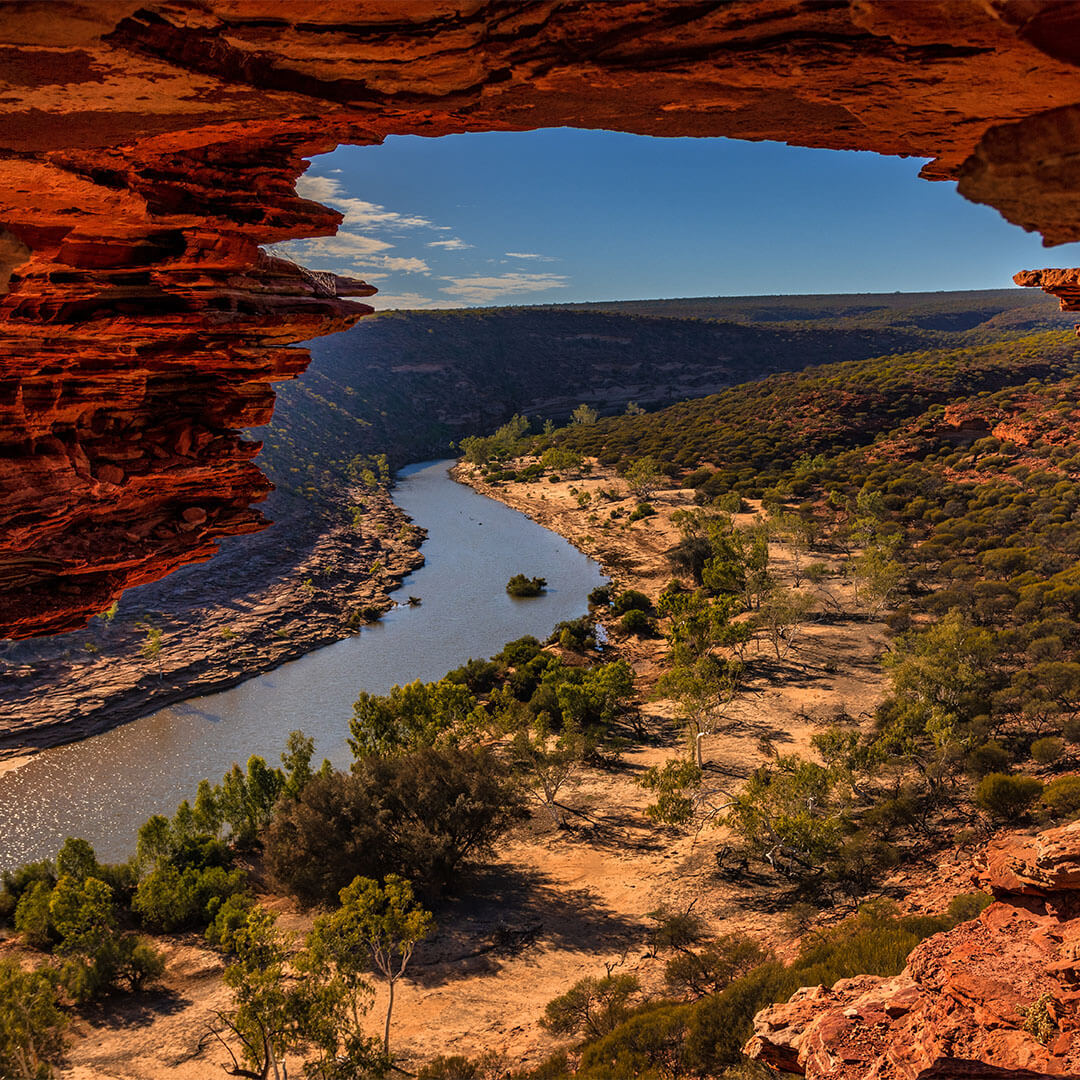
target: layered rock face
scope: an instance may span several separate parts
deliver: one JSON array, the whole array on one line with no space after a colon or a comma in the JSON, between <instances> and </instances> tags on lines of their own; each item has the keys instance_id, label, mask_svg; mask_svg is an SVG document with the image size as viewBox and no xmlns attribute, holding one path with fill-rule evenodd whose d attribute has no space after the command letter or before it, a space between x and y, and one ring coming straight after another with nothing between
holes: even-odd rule
<instances>
[{"instance_id":1,"label":"layered rock face","mask_svg":"<svg viewBox=\"0 0 1080 1080\"><path fill-rule=\"evenodd\" d=\"M376 143L389 133L426 134L568 125L664 135L727 136L929 157L924 177L959 180L962 192L1055 242L1080 238L1074 134L1080 122L1080 10L1040 0L648 0L615 4L599 0L187 0L6 3L0 25L0 244L0 304L0 635L24 636L76 627L127 587L211 554L216 537L262 526L252 506L266 487L237 429L264 420L273 404L269 383L302 371L306 356L283 346L344 327L371 309L340 297L373 293L371 287L313 278L257 250L264 242L333 232L337 214L296 197L293 185L307 155L347 143Z\"/></svg>"},{"instance_id":2,"label":"layered rock face","mask_svg":"<svg viewBox=\"0 0 1080 1080\"><path fill-rule=\"evenodd\" d=\"M801 988L788 1002L765 1009L755 1018L755 1033L745 1050L750 1056L814 1080L944 1080L1080 1076L1080 822L1027 838L1010 837L988 847L977 881L997 898L978 919L926 940L913 951L904 972L893 978L861 976L826 987Z\"/></svg>"}]
</instances>

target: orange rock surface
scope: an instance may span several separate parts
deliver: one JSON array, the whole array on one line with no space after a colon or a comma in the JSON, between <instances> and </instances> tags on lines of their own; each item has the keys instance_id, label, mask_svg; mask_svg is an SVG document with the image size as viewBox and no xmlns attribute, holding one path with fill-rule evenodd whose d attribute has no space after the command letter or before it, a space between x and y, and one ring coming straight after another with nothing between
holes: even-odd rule
<instances>
[{"instance_id":1,"label":"orange rock surface","mask_svg":"<svg viewBox=\"0 0 1080 1080\"><path fill-rule=\"evenodd\" d=\"M1080 822L1027 838L1010 837L989 846L978 883L997 898L977 919L926 940L913 951L904 972L893 978L863 976L839 981L833 988L801 988L788 1002L765 1009L755 1019L755 1033L745 1049L750 1056L812 1080L955 1080L967 1078L1077 1077L1080 1073ZM1040 1033L1032 1020L1044 1011L1048 1022Z\"/></svg>"},{"instance_id":2,"label":"orange rock surface","mask_svg":"<svg viewBox=\"0 0 1080 1080\"><path fill-rule=\"evenodd\" d=\"M54 0L4 4L0 26L0 636L26 636L76 627L129 586L211 554L217 537L263 525L252 505L267 489L237 429L266 420L272 407L271 381L300 373L307 356L284 345L343 328L371 309L340 298L374 291L356 282L331 287L259 252L259 243L334 232L339 216L294 194L306 156L345 143L376 143L389 133L423 134L570 125L663 135L728 136L931 158L923 176L958 179L962 192L1055 242L1080 238L1076 135L1080 120L1080 7L1032 0L629 0L617 4L599 0L176 0Z\"/></svg>"}]
</instances>

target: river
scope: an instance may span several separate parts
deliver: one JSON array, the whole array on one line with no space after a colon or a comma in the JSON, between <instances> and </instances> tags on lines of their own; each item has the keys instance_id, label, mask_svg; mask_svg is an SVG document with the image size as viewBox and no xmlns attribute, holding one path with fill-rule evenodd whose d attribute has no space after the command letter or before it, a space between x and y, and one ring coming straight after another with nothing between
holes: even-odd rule
<instances>
[{"instance_id":1,"label":"river","mask_svg":"<svg viewBox=\"0 0 1080 1080\"><path fill-rule=\"evenodd\" d=\"M217 781L229 767L255 753L276 764L288 732L299 727L316 740L316 762L324 756L340 767L350 761L345 739L352 705L360 690L384 694L394 683L436 679L471 657L491 656L507 641L529 633L543 639L558 622L585 614L587 592L606 581L597 565L558 536L522 515L451 480L444 461L421 463L402 470L393 498L429 535L423 546L426 564L408 577L395 596L402 603L372 627L223 692L189 700L89 739L39 753L18 769L0 776L0 870L53 854L69 834L90 840L102 860L123 860L133 851L136 828L154 812L171 813L205 776ZM539 598L517 600L506 595L505 582L516 572L547 578L549 590ZM418 607L405 606L408 595L422 598Z\"/></svg>"}]
</instances>

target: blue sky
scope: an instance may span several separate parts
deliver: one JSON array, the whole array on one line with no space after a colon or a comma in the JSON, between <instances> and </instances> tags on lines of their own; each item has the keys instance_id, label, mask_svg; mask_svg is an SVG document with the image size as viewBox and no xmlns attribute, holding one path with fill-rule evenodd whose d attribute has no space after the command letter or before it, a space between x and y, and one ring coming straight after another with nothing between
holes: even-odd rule
<instances>
[{"instance_id":1,"label":"blue sky","mask_svg":"<svg viewBox=\"0 0 1080 1080\"><path fill-rule=\"evenodd\" d=\"M915 291L1009 287L1015 270L1080 264L1080 244L1046 250L1039 238L1008 224L992 209L966 202L951 184L918 180L919 160L718 139L659 139L601 131L554 129L534 132L461 135L435 139L392 137L379 147L344 147L316 159L297 187L302 195L341 209L347 217L337 237L291 242L285 250L307 266L365 278L381 290L370 302L378 308L427 308L721 295Z\"/></svg>"}]
</instances>

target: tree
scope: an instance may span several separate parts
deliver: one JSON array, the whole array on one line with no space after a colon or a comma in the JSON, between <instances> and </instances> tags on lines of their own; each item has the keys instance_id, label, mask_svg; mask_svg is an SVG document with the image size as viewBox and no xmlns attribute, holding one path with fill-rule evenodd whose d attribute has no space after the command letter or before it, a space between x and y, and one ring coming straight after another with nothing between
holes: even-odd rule
<instances>
[{"instance_id":1,"label":"tree","mask_svg":"<svg viewBox=\"0 0 1080 1080\"><path fill-rule=\"evenodd\" d=\"M507 583L506 592L511 596L520 598L527 597L535 597L540 595L546 590L547 582L543 577L528 578L525 574L519 573L512 576Z\"/></svg>"},{"instance_id":2,"label":"tree","mask_svg":"<svg viewBox=\"0 0 1080 1080\"><path fill-rule=\"evenodd\" d=\"M224 777L216 795L217 806L224 823L228 825L237 844L245 845L253 843L259 831L270 822L274 805L285 784L285 778L280 770L271 768L261 756L252 755L247 762L246 774L236 762Z\"/></svg>"},{"instance_id":3,"label":"tree","mask_svg":"<svg viewBox=\"0 0 1080 1080\"><path fill-rule=\"evenodd\" d=\"M580 767L586 752L586 741L579 727L571 722L564 725L562 731L554 738L551 733L551 719L549 713L543 712L537 717L532 733L526 728L519 729L515 734L512 746L513 759L517 768L527 775L530 788L547 809L557 827L562 828L565 824L565 815L556 801L558 792Z\"/></svg>"},{"instance_id":4,"label":"tree","mask_svg":"<svg viewBox=\"0 0 1080 1080\"><path fill-rule=\"evenodd\" d=\"M737 695L742 675L742 665L736 662L723 660L707 652L694 658L680 656L676 653L675 660L657 682L657 694L677 700L681 714L686 721L692 753L699 769L704 765L703 742L705 737L713 732L716 722Z\"/></svg>"},{"instance_id":5,"label":"tree","mask_svg":"<svg viewBox=\"0 0 1080 1080\"><path fill-rule=\"evenodd\" d=\"M609 974L601 978L587 977L578 981L564 994L547 1003L541 1025L556 1034L580 1034L592 1039L603 1037L625 1020L630 1011L629 1002L640 988L637 978L628 974Z\"/></svg>"},{"instance_id":6,"label":"tree","mask_svg":"<svg viewBox=\"0 0 1080 1080\"><path fill-rule=\"evenodd\" d=\"M798 631L813 608L813 600L811 596L793 589L773 587L761 601L754 619L755 624L763 628L768 639L772 645L778 662L782 661L794 645Z\"/></svg>"},{"instance_id":7,"label":"tree","mask_svg":"<svg viewBox=\"0 0 1080 1080\"><path fill-rule=\"evenodd\" d=\"M234 938L235 957L225 970L224 981L234 994L233 1008L217 1013L224 1030L211 1028L211 1032L229 1051L234 1066L225 1069L230 1075L258 1080L285 1080L284 1055L303 1040L297 1028L298 1002L287 981L285 967L288 956L288 941L276 925L276 916L257 905L251 909L243 925ZM228 1031L240 1042L239 1057L223 1036ZM243 1068L241 1061L251 1067Z\"/></svg>"},{"instance_id":8,"label":"tree","mask_svg":"<svg viewBox=\"0 0 1080 1080\"><path fill-rule=\"evenodd\" d=\"M59 1006L56 976L50 970L23 971L15 959L2 959L0 963L0 1076L14 1080L43 1080L54 1075L52 1066L57 1064L63 1049L63 1029L67 1021Z\"/></svg>"},{"instance_id":9,"label":"tree","mask_svg":"<svg viewBox=\"0 0 1080 1080\"><path fill-rule=\"evenodd\" d=\"M264 837L265 862L277 881L306 904L332 901L342 887L359 875L381 878L388 873L399 873L432 894L453 881L464 861L486 850L513 823L526 816L522 791L490 749L425 748L393 756L370 755L355 763L352 773L317 773L296 799L281 802Z\"/></svg>"},{"instance_id":10,"label":"tree","mask_svg":"<svg viewBox=\"0 0 1080 1080\"><path fill-rule=\"evenodd\" d=\"M398 685L392 687L389 695L383 696L362 692L354 705L349 727L351 736L348 740L350 749L357 760L369 755L401 753L432 745L445 733L466 734L475 719L478 724L482 718L474 713L477 702L466 686L443 678L437 682L425 683L418 680L403 687Z\"/></svg>"},{"instance_id":11,"label":"tree","mask_svg":"<svg viewBox=\"0 0 1080 1080\"><path fill-rule=\"evenodd\" d=\"M755 771L743 789L731 802L725 822L748 844L749 848L786 876L801 874L816 875L822 872L828 859L838 851L844 831L844 820L832 803L831 797L836 780L829 769L792 755L778 757L773 766L764 766Z\"/></svg>"},{"instance_id":12,"label":"tree","mask_svg":"<svg viewBox=\"0 0 1080 1080\"><path fill-rule=\"evenodd\" d=\"M290 797L295 797L299 794L314 775L311 768L311 763L314 750L314 740L306 735L300 730L293 730L288 734L285 751L281 755L281 760L285 770L284 794Z\"/></svg>"},{"instance_id":13,"label":"tree","mask_svg":"<svg viewBox=\"0 0 1080 1080\"><path fill-rule=\"evenodd\" d=\"M598 418L598 412L584 403L577 406L573 411L571 415L571 424L578 426L586 426L594 424Z\"/></svg>"},{"instance_id":14,"label":"tree","mask_svg":"<svg viewBox=\"0 0 1080 1080\"><path fill-rule=\"evenodd\" d=\"M353 978L357 977L356 954L366 952L372 967L388 983L388 999L382 1051L388 1056L395 985L404 974L417 944L435 931L433 916L416 902L411 884L395 874L389 874L382 885L370 878L358 877L340 893L341 908L325 918L322 931L324 939L334 939L334 957L346 966Z\"/></svg>"},{"instance_id":15,"label":"tree","mask_svg":"<svg viewBox=\"0 0 1080 1080\"><path fill-rule=\"evenodd\" d=\"M630 491L640 499L646 499L660 487L663 481L663 475L656 460L647 456L633 461L626 470L624 479Z\"/></svg>"}]
</instances>

